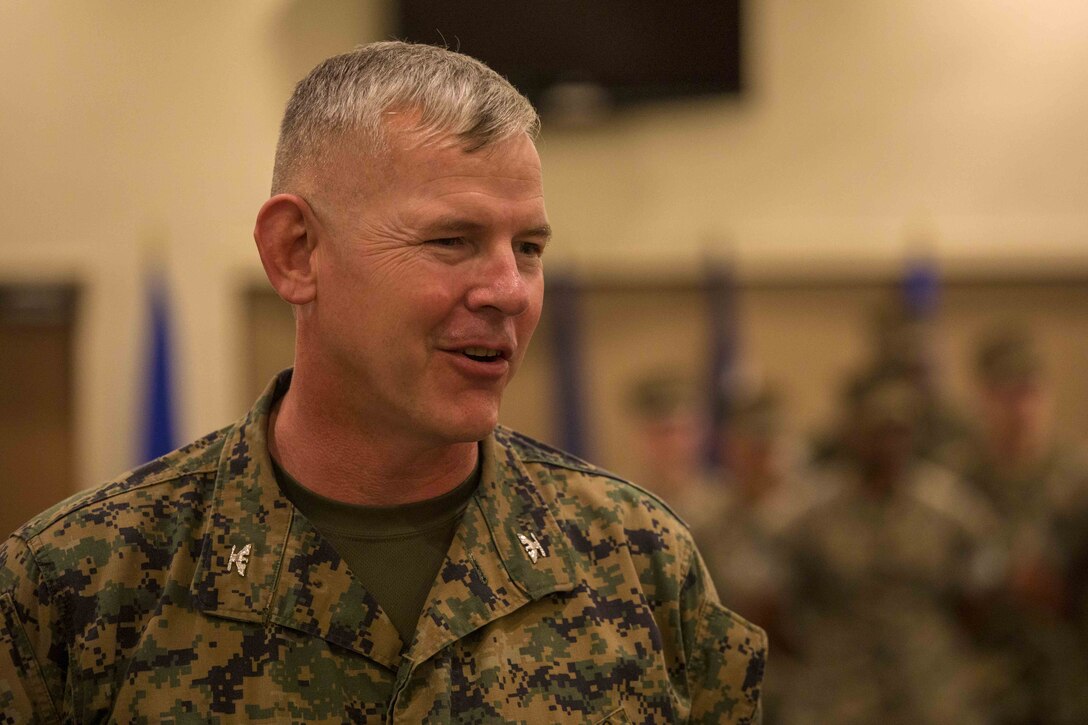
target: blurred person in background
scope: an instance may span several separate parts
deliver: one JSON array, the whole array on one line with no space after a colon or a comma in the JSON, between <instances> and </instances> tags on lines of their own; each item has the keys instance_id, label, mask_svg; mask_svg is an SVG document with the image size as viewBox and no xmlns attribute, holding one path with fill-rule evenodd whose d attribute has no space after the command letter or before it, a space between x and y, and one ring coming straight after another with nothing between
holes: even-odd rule
<instances>
[{"instance_id":1,"label":"blurred person in background","mask_svg":"<svg viewBox=\"0 0 1088 725\"><path fill-rule=\"evenodd\" d=\"M642 484L666 501L694 530L699 528L720 492L709 480L704 459L706 407L700 404L692 379L674 373L661 371L646 374L636 380L627 393L627 407L634 426L632 446L643 467Z\"/></svg>"},{"instance_id":2,"label":"blurred person in background","mask_svg":"<svg viewBox=\"0 0 1088 725\"><path fill-rule=\"evenodd\" d=\"M1088 573L1088 463L1083 451L1061 440L1051 428L1052 399L1042 359L1030 334L1018 326L1003 324L986 333L977 349L975 365L980 413L980 433L965 475L1001 516L1000 541L1008 554L1003 585L984 613L982 637L987 648L1003 664L1005 675L996 685L1000 724L1088 723L1088 650L1085 635L1085 587Z\"/></svg>"},{"instance_id":3,"label":"blurred person in background","mask_svg":"<svg viewBox=\"0 0 1088 725\"><path fill-rule=\"evenodd\" d=\"M937 319L931 314L924 314L912 309L901 295L896 295L877 308L872 324L873 357L872 370L894 370L915 387L918 403L917 422L914 437L915 451L920 457L938 463L955 471L961 471L969 448L972 429L967 417L951 403L941 386L939 363Z\"/></svg>"},{"instance_id":4,"label":"blurred person in background","mask_svg":"<svg viewBox=\"0 0 1088 725\"><path fill-rule=\"evenodd\" d=\"M892 370L913 386L917 392L918 410L914 438L915 451L921 457L940 464L958 472L962 470L970 445L972 429L966 417L952 405L941 388L937 352L937 322L932 313L924 314L911 308L902 294L897 289L878 305L870 323L867 339L869 343L869 356L862 369L871 374ZM848 436L852 425L850 412L846 407L844 417L830 434L818 439L813 456L822 462L851 456Z\"/></svg>"},{"instance_id":5,"label":"blurred person in background","mask_svg":"<svg viewBox=\"0 0 1088 725\"><path fill-rule=\"evenodd\" d=\"M781 395L772 388L760 387L736 396L724 420L724 426L720 434L725 465L721 467L716 495L704 515L702 524L693 529L719 591L735 602L745 601L752 621L774 622L785 576L778 544L781 533L814 502L819 491L789 451L785 435Z\"/></svg>"},{"instance_id":6,"label":"blurred person in background","mask_svg":"<svg viewBox=\"0 0 1088 725\"><path fill-rule=\"evenodd\" d=\"M718 492L693 531L721 597L767 631L777 653L765 680L764 699L768 722L778 722L778 702L789 687L791 635L782 629L781 608L790 576L782 545L782 532L815 501L818 490L787 440L782 397L776 389L761 384L735 395L723 417L720 449L724 459L717 485Z\"/></svg>"},{"instance_id":7,"label":"blurred person in background","mask_svg":"<svg viewBox=\"0 0 1088 725\"><path fill-rule=\"evenodd\" d=\"M792 577L786 612L791 632L796 632L797 664L782 710L782 723L943 725L985 722L980 695L978 666L962 616L962 606L990 585L988 536L994 524L990 511L949 472L918 457L916 439L922 402L915 382L893 369L862 374L849 388L852 425L846 436L847 455L819 471L826 494L791 524L784 536Z\"/></svg>"}]
</instances>

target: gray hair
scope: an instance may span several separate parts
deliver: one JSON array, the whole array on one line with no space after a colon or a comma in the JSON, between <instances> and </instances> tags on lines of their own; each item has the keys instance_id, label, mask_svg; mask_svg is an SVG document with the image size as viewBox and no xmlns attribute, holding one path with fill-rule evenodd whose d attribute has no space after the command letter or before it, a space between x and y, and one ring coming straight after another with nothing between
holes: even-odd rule
<instances>
[{"instance_id":1,"label":"gray hair","mask_svg":"<svg viewBox=\"0 0 1088 725\"><path fill-rule=\"evenodd\" d=\"M476 59L439 47L395 41L372 43L323 61L297 85L284 113L277 149L272 184L272 193L285 192L303 170L327 150L330 139L352 132L375 153L386 148L386 118L390 113L407 112L418 114L418 129L425 137L454 136L468 153L523 133L534 139L539 131L540 119L528 100L503 77Z\"/></svg>"}]
</instances>

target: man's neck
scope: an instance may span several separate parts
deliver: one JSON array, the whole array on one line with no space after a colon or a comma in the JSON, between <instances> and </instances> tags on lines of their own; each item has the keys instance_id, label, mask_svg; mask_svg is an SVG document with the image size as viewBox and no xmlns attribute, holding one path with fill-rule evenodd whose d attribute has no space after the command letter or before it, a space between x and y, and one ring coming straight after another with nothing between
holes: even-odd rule
<instances>
[{"instance_id":1,"label":"man's neck","mask_svg":"<svg viewBox=\"0 0 1088 725\"><path fill-rule=\"evenodd\" d=\"M293 384L270 414L268 433L269 452L286 471L307 488L323 496L346 503L375 506L397 505L435 498L453 489L471 474L476 464L478 445L474 442L431 446L345 423L329 406L306 404L307 396Z\"/></svg>"}]
</instances>

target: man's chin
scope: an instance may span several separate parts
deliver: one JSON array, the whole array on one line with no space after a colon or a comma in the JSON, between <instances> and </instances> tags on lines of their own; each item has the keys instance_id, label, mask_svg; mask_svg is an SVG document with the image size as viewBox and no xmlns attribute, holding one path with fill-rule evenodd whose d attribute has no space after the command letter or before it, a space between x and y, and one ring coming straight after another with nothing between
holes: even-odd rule
<instances>
[{"instance_id":1,"label":"man's chin","mask_svg":"<svg viewBox=\"0 0 1088 725\"><path fill-rule=\"evenodd\" d=\"M442 437L451 444L476 442L487 438L493 431L498 424L498 413L496 412L461 416L456 420L449 421L444 428Z\"/></svg>"},{"instance_id":2,"label":"man's chin","mask_svg":"<svg viewBox=\"0 0 1088 725\"><path fill-rule=\"evenodd\" d=\"M465 427L463 435L459 436L460 442L478 442L488 437L494 430L498 424L497 415L496 418L487 422L482 422L469 426Z\"/></svg>"}]
</instances>

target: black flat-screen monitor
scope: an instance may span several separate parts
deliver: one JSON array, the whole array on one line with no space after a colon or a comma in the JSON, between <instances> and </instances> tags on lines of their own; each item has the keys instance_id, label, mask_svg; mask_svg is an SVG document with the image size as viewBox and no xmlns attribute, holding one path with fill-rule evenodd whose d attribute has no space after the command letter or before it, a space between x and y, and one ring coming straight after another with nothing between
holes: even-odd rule
<instances>
[{"instance_id":1,"label":"black flat-screen monitor","mask_svg":"<svg viewBox=\"0 0 1088 725\"><path fill-rule=\"evenodd\" d=\"M742 90L741 0L397 0L397 38L440 45L477 57L505 76L545 112L570 89L580 89L610 106L671 97L727 93L734 94Z\"/></svg>"}]
</instances>

